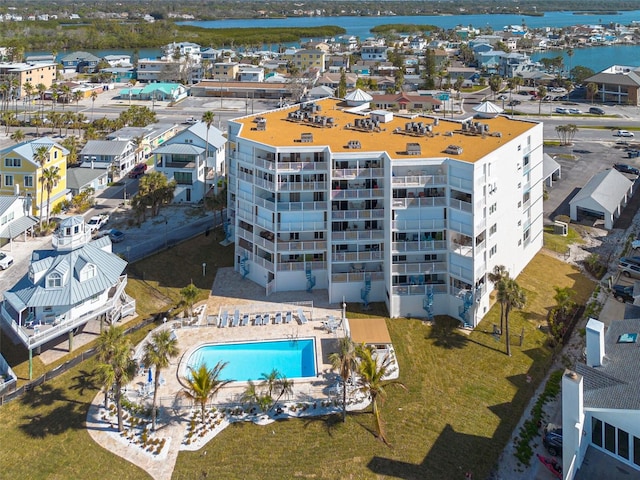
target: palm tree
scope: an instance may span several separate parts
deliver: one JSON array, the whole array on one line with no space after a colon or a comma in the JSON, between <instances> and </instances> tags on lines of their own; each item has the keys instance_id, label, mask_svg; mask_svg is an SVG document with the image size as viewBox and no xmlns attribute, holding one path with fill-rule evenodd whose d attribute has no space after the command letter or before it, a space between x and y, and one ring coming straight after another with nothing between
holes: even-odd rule
<instances>
[{"instance_id":1,"label":"palm tree","mask_svg":"<svg viewBox=\"0 0 640 480\"><path fill-rule=\"evenodd\" d=\"M539 98L539 116L541 113L541 105L544 98L547 94L547 89L544 85L540 85L537 90L537 94Z\"/></svg>"},{"instance_id":2,"label":"palm tree","mask_svg":"<svg viewBox=\"0 0 640 480\"><path fill-rule=\"evenodd\" d=\"M42 113L43 107L43 105L44 95L47 89L47 87L42 83L38 83L35 88L38 93L38 97L40 101L40 110Z\"/></svg>"},{"instance_id":3,"label":"palm tree","mask_svg":"<svg viewBox=\"0 0 640 480\"><path fill-rule=\"evenodd\" d=\"M202 122L204 122L207 128L206 135L206 156L205 163L208 163L209 159L209 141L208 143L209 133L210 129L213 124L215 115L213 111L205 111L202 116ZM214 186L214 196L217 192L217 166L214 162ZM205 191L206 189L206 178L205 180Z\"/></svg>"},{"instance_id":4,"label":"palm tree","mask_svg":"<svg viewBox=\"0 0 640 480\"><path fill-rule=\"evenodd\" d=\"M77 90L72 93L72 98L76 103L76 114L78 113L79 105L79 101L83 98L83 94L79 91Z\"/></svg>"},{"instance_id":5,"label":"palm tree","mask_svg":"<svg viewBox=\"0 0 640 480\"><path fill-rule=\"evenodd\" d=\"M47 224L49 223L50 211L50 196L52 191L61 179L60 168L54 165L49 168L44 169L40 178L40 180L44 185L44 187L47 192Z\"/></svg>"},{"instance_id":6,"label":"palm tree","mask_svg":"<svg viewBox=\"0 0 640 480\"><path fill-rule=\"evenodd\" d=\"M513 308L522 309L526 303L526 294L513 278L506 278L498 283L498 301L504 305L506 349L506 355L511 356L509 336L509 313Z\"/></svg>"},{"instance_id":7,"label":"palm tree","mask_svg":"<svg viewBox=\"0 0 640 480\"><path fill-rule=\"evenodd\" d=\"M98 95L97 91L93 90L90 95L90 96L92 103L91 119L93 122L94 114L94 110L95 100L97 99Z\"/></svg>"},{"instance_id":8,"label":"palm tree","mask_svg":"<svg viewBox=\"0 0 640 480\"><path fill-rule=\"evenodd\" d=\"M385 444L389 445L384 433L383 422L381 416L380 409L386 398L386 387L392 385L396 385L406 389L404 385L397 380L383 380L390 368L392 359L388 353L379 363L373 346L360 345L356 349L357 356L359 361L357 368L362 383L361 390L370 396L372 405L372 412L375 419L378 436Z\"/></svg>"},{"instance_id":9,"label":"palm tree","mask_svg":"<svg viewBox=\"0 0 640 480\"><path fill-rule=\"evenodd\" d=\"M262 381L262 385L267 388L267 395L272 398L273 396L273 391L275 387L280 374L277 369L273 369L269 374L262 373L261 376Z\"/></svg>"},{"instance_id":10,"label":"palm tree","mask_svg":"<svg viewBox=\"0 0 640 480\"><path fill-rule=\"evenodd\" d=\"M196 299L200 293L200 290L192 283L191 283L180 290L180 294L184 302L187 304L189 316L193 316L193 305Z\"/></svg>"},{"instance_id":11,"label":"palm tree","mask_svg":"<svg viewBox=\"0 0 640 480\"><path fill-rule=\"evenodd\" d=\"M212 398L225 386L233 380L221 380L219 375L228 362L219 362L211 369L207 369L206 364L201 364L197 369L189 366L189 376L184 378L188 388L180 393L194 402L199 404L201 409L201 421L204 423L206 403Z\"/></svg>"},{"instance_id":12,"label":"palm tree","mask_svg":"<svg viewBox=\"0 0 640 480\"><path fill-rule=\"evenodd\" d=\"M22 142L25 138L25 134L23 130L19 129L18 129L13 132L10 137L14 142L18 143Z\"/></svg>"},{"instance_id":13,"label":"palm tree","mask_svg":"<svg viewBox=\"0 0 640 480\"><path fill-rule=\"evenodd\" d=\"M122 431L123 427L122 408L121 400L122 396L122 387L128 383L135 374L136 364L131 355L132 350L130 340L124 336L124 330L111 324L110 328L102 332L98 338L97 349L97 358L99 363L97 373L101 383L105 389L105 407L107 404L108 390L114 388L114 398L117 410L118 426L118 431Z\"/></svg>"},{"instance_id":14,"label":"palm tree","mask_svg":"<svg viewBox=\"0 0 640 480\"><path fill-rule=\"evenodd\" d=\"M591 82L587 84L586 88L588 96L591 100L591 101L593 105L594 101L596 94L597 94L599 89L596 83Z\"/></svg>"},{"instance_id":15,"label":"palm tree","mask_svg":"<svg viewBox=\"0 0 640 480\"><path fill-rule=\"evenodd\" d=\"M34 153L34 159L40 166L40 170L44 170L45 165L49 158L49 151L48 147L42 145L37 147ZM41 191L37 207L39 210L39 224L42 228L42 208L41 208L44 196L44 181L42 181L42 177L40 177Z\"/></svg>"},{"instance_id":16,"label":"palm tree","mask_svg":"<svg viewBox=\"0 0 640 480\"><path fill-rule=\"evenodd\" d=\"M357 366L357 361L356 350L352 341L349 337L345 336L339 340L338 351L330 354L329 359L333 370L337 370L342 380L343 394L343 422L346 422L347 390L347 383L353 372Z\"/></svg>"},{"instance_id":17,"label":"palm tree","mask_svg":"<svg viewBox=\"0 0 640 480\"><path fill-rule=\"evenodd\" d=\"M488 280L493 283L495 289L497 289L499 283L504 279L509 278L509 273L504 265L495 265L493 271L488 274ZM500 335L503 331L504 311L504 304L500 303L501 308L500 323Z\"/></svg>"},{"instance_id":18,"label":"palm tree","mask_svg":"<svg viewBox=\"0 0 640 480\"><path fill-rule=\"evenodd\" d=\"M571 67L572 62L572 58L574 54L574 50L573 48L569 48L566 52L567 55L569 60L569 69L568 78L571 79L571 75L572 65Z\"/></svg>"},{"instance_id":19,"label":"palm tree","mask_svg":"<svg viewBox=\"0 0 640 480\"><path fill-rule=\"evenodd\" d=\"M157 395L159 384L160 372L169 366L170 359L176 357L179 353L176 337L168 330L162 330L152 334L151 341L145 344L144 349L143 363L148 368L154 367L155 371L154 390L152 408L152 430L156 430L156 415Z\"/></svg>"}]
</instances>

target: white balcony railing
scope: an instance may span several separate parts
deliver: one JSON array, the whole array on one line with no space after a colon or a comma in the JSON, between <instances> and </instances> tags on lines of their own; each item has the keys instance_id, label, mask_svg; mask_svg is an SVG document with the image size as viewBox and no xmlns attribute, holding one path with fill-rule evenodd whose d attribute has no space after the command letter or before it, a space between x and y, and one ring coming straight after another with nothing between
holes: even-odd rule
<instances>
[{"instance_id":1,"label":"white balcony railing","mask_svg":"<svg viewBox=\"0 0 640 480\"><path fill-rule=\"evenodd\" d=\"M423 285L415 285L397 286L393 286L391 290L392 295L405 296L414 295L418 295L423 296L427 294L428 290L430 290L435 294L447 294L447 286L442 284L425 284Z\"/></svg>"},{"instance_id":2,"label":"white balcony railing","mask_svg":"<svg viewBox=\"0 0 640 480\"><path fill-rule=\"evenodd\" d=\"M278 241L277 244L278 251L281 253L292 252L312 252L325 251L327 247L327 242L323 240L318 241Z\"/></svg>"},{"instance_id":3,"label":"white balcony railing","mask_svg":"<svg viewBox=\"0 0 640 480\"><path fill-rule=\"evenodd\" d=\"M337 252L332 254L332 262L360 262L367 261L382 260L385 252L379 251L362 251L360 252Z\"/></svg>"},{"instance_id":4,"label":"white balcony railing","mask_svg":"<svg viewBox=\"0 0 640 480\"><path fill-rule=\"evenodd\" d=\"M332 242L349 241L372 240L384 240L384 230L365 230L363 231L350 231L332 232L331 236Z\"/></svg>"},{"instance_id":5,"label":"white balcony railing","mask_svg":"<svg viewBox=\"0 0 640 480\"><path fill-rule=\"evenodd\" d=\"M392 242L392 253L411 253L427 251L446 250L447 248L447 241L402 241L398 242Z\"/></svg>"},{"instance_id":6,"label":"white balcony railing","mask_svg":"<svg viewBox=\"0 0 640 480\"><path fill-rule=\"evenodd\" d=\"M384 280L384 274L381 272L352 272L348 273L335 273L331 275L331 283L347 283L364 282L366 274L369 277L371 281L377 281Z\"/></svg>"}]
</instances>

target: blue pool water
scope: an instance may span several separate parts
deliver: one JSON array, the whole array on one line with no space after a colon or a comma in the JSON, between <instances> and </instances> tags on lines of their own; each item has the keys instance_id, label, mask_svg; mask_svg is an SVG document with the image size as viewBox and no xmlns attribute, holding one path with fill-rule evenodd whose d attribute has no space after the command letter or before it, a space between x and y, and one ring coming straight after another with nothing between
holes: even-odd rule
<instances>
[{"instance_id":1,"label":"blue pool water","mask_svg":"<svg viewBox=\"0 0 640 480\"><path fill-rule=\"evenodd\" d=\"M263 374L269 374L274 368L288 379L310 377L316 377L315 346L313 339L298 339L260 342L207 345L198 348L190 356L187 365L197 369L203 362L210 370L220 361L228 363L221 373L221 379L239 381L260 380Z\"/></svg>"}]
</instances>

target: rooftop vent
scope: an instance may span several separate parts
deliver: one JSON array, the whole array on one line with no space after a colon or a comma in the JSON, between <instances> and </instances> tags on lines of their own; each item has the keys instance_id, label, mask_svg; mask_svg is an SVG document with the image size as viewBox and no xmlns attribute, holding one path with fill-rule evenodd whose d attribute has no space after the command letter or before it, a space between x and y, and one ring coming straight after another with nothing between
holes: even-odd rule
<instances>
[{"instance_id":1,"label":"rooftop vent","mask_svg":"<svg viewBox=\"0 0 640 480\"><path fill-rule=\"evenodd\" d=\"M454 155L458 155L462 154L463 150L462 147L455 145L450 145L445 149L445 153L446 153Z\"/></svg>"},{"instance_id":2,"label":"rooftop vent","mask_svg":"<svg viewBox=\"0 0 640 480\"><path fill-rule=\"evenodd\" d=\"M303 143L312 143L313 141L313 134L311 133L303 133L302 132L300 141Z\"/></svg>"},{"instance_id":3,"label":"rooftop vent","mask_svg":"<svg viewBox=\"0 0 640 480\"><path fill-rule=\"evenodd\" d=\"M420 155L421 153L421 147L419 143L407 143L406 148L406 153L409 155Z\"/></svg>"},{"instance_id":4,"label":"rooftop vent","mask_svg":"<svg viewBox=\"0 0 640 480\"><path fill-rule=\"evenodd\" d=\"M361 144L359 140L350 140L347 145L347 148L350 149L361 149Z\"/></svg>"}]
</instances>

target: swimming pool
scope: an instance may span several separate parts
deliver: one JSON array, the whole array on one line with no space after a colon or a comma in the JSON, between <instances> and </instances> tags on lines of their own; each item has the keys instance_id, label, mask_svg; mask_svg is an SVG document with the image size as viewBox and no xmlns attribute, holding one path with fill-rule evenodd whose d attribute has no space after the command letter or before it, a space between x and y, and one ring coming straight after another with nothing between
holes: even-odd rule
<instances>
[{"instance_id":1,"label":"swimming pool","mask_svg":"<svg viewBox=\"0 0 640 480\"><path fill-rule=\"evenodd\" d=\"M190 355L187 365L197 369L203 362L210 370L220 361L228 363L221 373L221 379L239 381L260 380L264 373L268 375L274 368L282 375L290 379L312 377L316 377L316 360L314 339L297 339L293 340L264 341L240 343L205 345L198 348Z\"/></svg>"}]
</instances>

